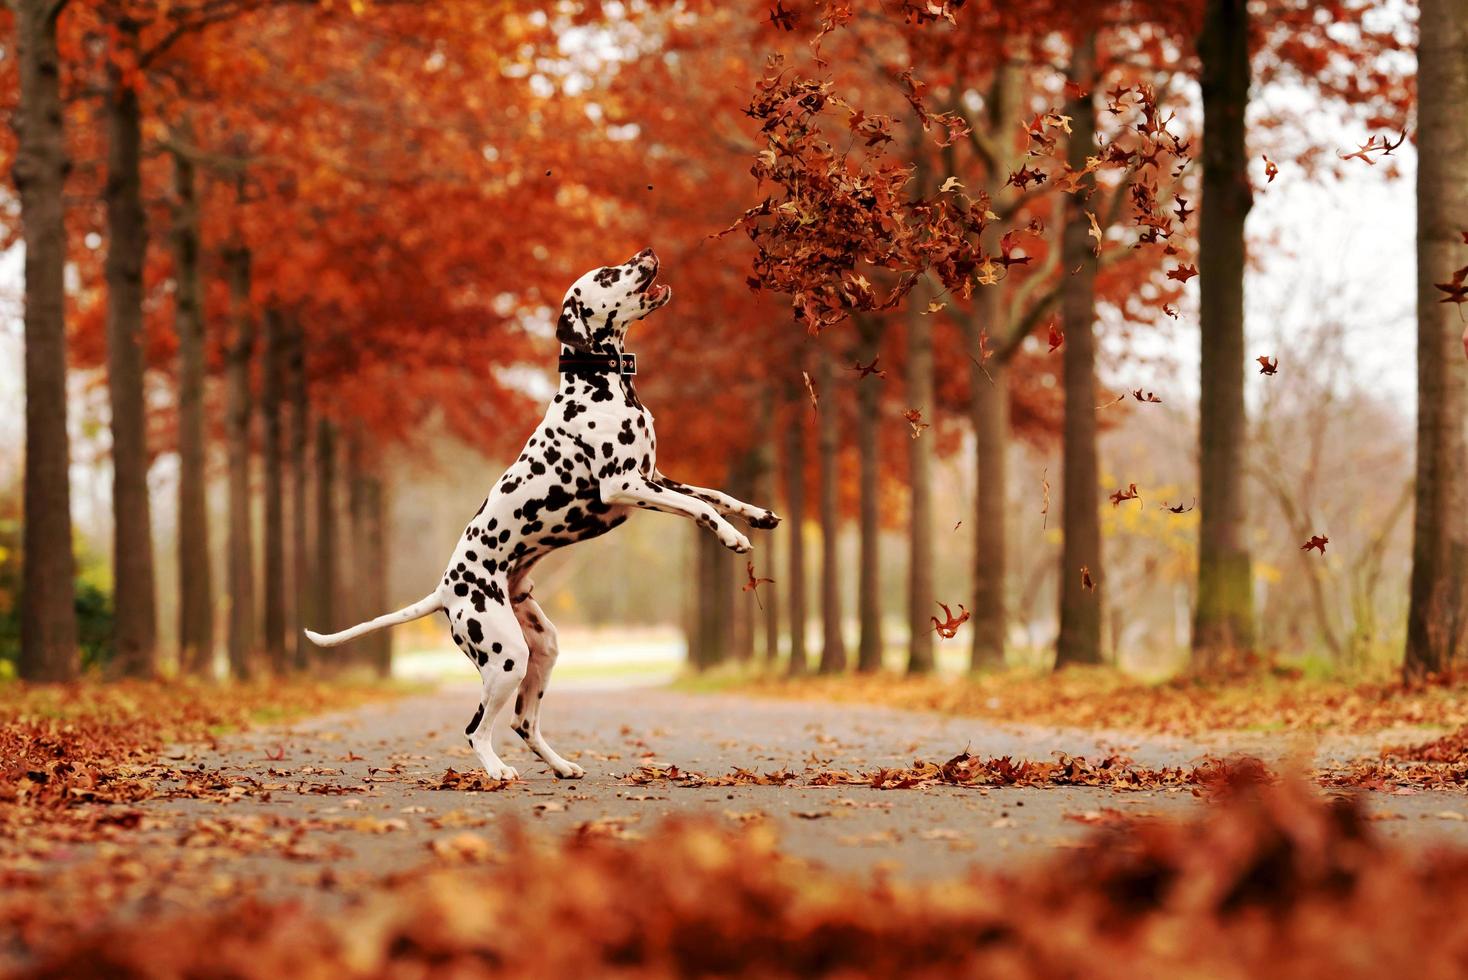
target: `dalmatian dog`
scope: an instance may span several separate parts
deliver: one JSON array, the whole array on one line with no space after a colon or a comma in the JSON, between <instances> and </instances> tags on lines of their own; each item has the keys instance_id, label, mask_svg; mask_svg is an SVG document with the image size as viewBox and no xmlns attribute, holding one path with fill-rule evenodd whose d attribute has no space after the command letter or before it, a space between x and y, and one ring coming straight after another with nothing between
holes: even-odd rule
<instances>
[{"instance_id":1,"label":"dalmatian dog","mask_svg":"<svg viewBox=\"0 0 1468 980\"><path fill-rule=\"evenodd\" d=\"M558 321L560 384L544 419L465 528L439 585L421 601L329 636L305 631L312 643L327 647L443 610L455 642L477 668L483 681L480 703L465 731L470 745L491 779L516 779L519 773L500 759L490 743L493 722L513 698L513 730L560 778L580 778L585 770L554 752L539 729L540 704L559 653L556 630L532 594L531 569L540 558L556 549L603 534L624 522L635 509L648 509L691 519L736 553L749 552L752 544L728 519L735 518L754 528L773 529L781 520L774 513L715 490L689 486L665 477L657 467L653 415L642 405L634 388L635 358L622 349L629 326L670 302L672 288L657 281L659 262L651 248L623 263L590 271L575 282L565 296Z\"/></svg>"}]
</instances>

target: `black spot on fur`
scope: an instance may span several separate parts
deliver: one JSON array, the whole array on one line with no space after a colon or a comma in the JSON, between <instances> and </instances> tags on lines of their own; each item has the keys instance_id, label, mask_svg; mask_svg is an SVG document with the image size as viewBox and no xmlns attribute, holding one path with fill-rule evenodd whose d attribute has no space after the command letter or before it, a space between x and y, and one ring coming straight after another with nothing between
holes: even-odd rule
<instances>
[{"instance_id":1,"label":"black spot on fur","mask_svg":"<svg viewBox=\"0 0 1468 980\"><path fill-rule=\"evenodd\" d=\"M466 736L472 736L476 731L482 720L484 713L484 706L481 702L465 731Z\"/></svg>"}]
</instances>

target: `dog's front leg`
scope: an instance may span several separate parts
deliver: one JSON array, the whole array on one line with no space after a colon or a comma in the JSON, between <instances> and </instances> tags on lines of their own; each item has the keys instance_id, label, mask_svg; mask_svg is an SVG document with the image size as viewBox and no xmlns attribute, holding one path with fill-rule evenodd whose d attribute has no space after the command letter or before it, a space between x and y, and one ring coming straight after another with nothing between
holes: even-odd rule
<instances>
[{"instance_id":1,"label":"dog's front leg","mask_svg":"<svg viewBox=\"0 0 1468 980\"><path fill-rule=\"evenodd\" d=\"M601 494L603 502L614 505L640 507L685 517L713 531L723 545L738 553L748 553L752 548L749 540L718 513L714 506L707 502L649 481L638 475L629 473L606 481L602 484Z\"/></svg>"},{"instance_id":2,"label":"dog's front leg","mask_svg":"<svg viewBox=\"0 0 1468 980\"><path fill-rule=\"evenodd\" d=\"M760 529L774 529L782 519L772 511L742 501L722 491L683 484L666 476L659 471L654 471L653 482L666 488L706 502L722 515L738 517L752 527Z\"/></svg>"}]
</instances>

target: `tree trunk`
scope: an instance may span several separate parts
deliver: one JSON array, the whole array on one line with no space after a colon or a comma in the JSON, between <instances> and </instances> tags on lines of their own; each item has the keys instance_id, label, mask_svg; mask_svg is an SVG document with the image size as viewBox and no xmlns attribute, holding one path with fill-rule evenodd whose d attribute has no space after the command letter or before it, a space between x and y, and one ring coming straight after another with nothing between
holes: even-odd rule
<instances>
[{"instance_id":1,"label":"tree trunk","mask_svg":"<svg viewBox=\"0 0 1468 980\"><path fill-rule=\"evenodd\" d=\"M1007 637L1006 577L1007 459L1010 411L1007 363L996 356L986 364L987 373L974 368L971 395L972 422L976 439L976 488L974 545L974 593L971 625L970 671L979 671L1003 667ZM990 329L999 322L1000 306L997 287L982 287L976 299L976 315L983 329ZM977 358L979 334L975 329L970 342Z\"/></svg>"},{"instance_id":2,"label":"tree trunk","mask_svg":"<svg viewBox=\"0 0 1468 980\"><path fill-rule=\"evenodd\" d=\"M26 415L20 677L32 681L63 681L75 677L79 669L69 477L69 443L67 430L65 297L66 232L62 190L69 167L64 139L56 24L61 4L49 0L15 0L15 37L19 59L20 103L12 118L19 142L12 174L19 192L25 249L25 310L24 314Z\"/></svg>"},{"instance_id":3,"label":"tree trunk","mask_svg":"<svg viewBox=\"0 0 1468 980\"><path fill-rule=\"evenodd\" d=\"M294 666L297 671L308 671L311 661L310 645L302 633L305 625L314 620L310 601L311 563L308 528L308 505L307 482L309 434L309 401L305 365L305 341L303 324L293 316L291 323L288 370L291 405L292 560L293 622L290 636L294 651Z\"/></svg>"},{"instance_id":4,"label":"tree trunk","mask_svg":"<svg viewBox=\"0 0 1468 980\"><path fill-rule=\"evenodd\" d=\"M289 666L286 653L286 605L284 495L282 464L282 396L284 365L285 326L280 311L273 308L264 312L264 365L261 406L264 427L263 454L264 484L263 647L272 671L278 676L284 674Z\"/></svg>"},{"instance_id":5,"label":"tree trunk","mask_svg":"<svg viewBox=\"0 0 1468 980\"><path fill-rule=\"evenodd\" d=\"M1468 411L1468 370L1458 338L1463 325L1456 306L1442 302L1443 294L1434 284L1450 282L1455 270L1465 264L1462 231L1468 228L1468 49L1468 12L1458 0L1422 0L1419 27L1419 166L1417 180L1418 330L1418 391L1416 505L1405 670L1409 678L1447 669L1463 652L1468 615L1468 474L1465 470L1465 415Z\"/></svg>"},{"instance_id":6,"label":"tree trunk","mask_svg":"<svg viewBox=\"0 0 1468 980\"><path fill-rule=\"evenodd\" d=\"M228 271L234 333L228 348L226 368L229 496L228 503L228 564L229 614L227 648L231 676L240 679L249 678L256 641L250 474L252 402L250 386L250 366L254 344L254 323L249 309L250 259L248 251L239 247L229 250L225 257Z\"/></svg>"},{"instance_id":7,"label":"tree trunk","mask_svg":"<svg viewBox=\"0 0 1468 980\"><path fill-rule=\"evenodd\" d=\"M367 476L364 489L365 533L365 558L371 573L365 585L364 597L376 616L389 609L388 587L387 520L387 494L384 478L375 467ZM391 677L393 630L380 630L366 638L368 662L379 678Z\"/></svg>"},{"instance_id":8,"label":"tree trunk","mask_svg":"<svg viewBox=\"0 0 1468 980\"><path fill-rule=\"evenodd\" d=\"M929 673L935 668L934 635L931 620L934 609L931 479L933 435L925 434L909 440L910 523L909 536L908 615L909 634L907 671L911 674ZM923 313L929 292L921 285L909 296L907 312L907 398L910 408L920 412L924 423L933 421L933 366L931 318Z\"/></svg>"},{"instance_id":9,"label":"tree trunk","mask_svg":"<svg viewBox=\"0 0 1468 980\"><path fill-rule=\"evenodd\" d=\"M731 614L731 652L734 659L746 665L753 660L757 628L756 605L751 596L743 595L738 584L744 580L748 557L725 554L725 562L730 570L725 592ZM759 476L762 465L762 454L759 448L752 448L742 456L732 475L731 484L735 497L746 500L756 500Z\"/></svg>"},{"instance_id":10,"label":"tree trunk","mask_svg":"<svg viewBox=\"0 0 1468 980\"><path fill-rule=\"evenodd\" d=\"M184 153L174 152L176 205L173 229L175 296L175 330L178 341L179 483L178 518L179 610L179 671L190 676L208 676L213 672L214 636L212 565L210 561L205 429L205 329L199 275L199 229L194 166Z\"/></svg>"},{"instance_id":11,"label":"tree trunk","mask_svg":"<svg viewBox=\"0 0 1468 980\"><path fill-rule=\"evenodd\" d=\"M1255 632L1250 560L1246 540L1245 489L1244 316L1245 222L1253 200L1246 166L1245 121L1250 85L1248 0L1209 0L1198 42L1204 115L1202 197L1199 215L1199 262L1201 299L1200 492L1198 595L1192 643L1194 669L1211 670L1232 653L1253 647Z\"/></svg>"},{"instance_id":12,"label":"tree trunk","mask_svg":"<svg viewBox=\"0 0 1468 980\"><path fill-rule=\"evenodd\" d=\"M336 610L337 548L336 482L336 449L335 426L325 417L318 419L316 443L316 533L314 571L313 621L320 624L316 629L328 632L337 630L348 624L339 623Z\"/></svg>"},{"instance_id":13,"label":"tree trunk","mask_svg":"<svg viewBox=\"0 0 1468 980\"><path fill-rule=\"evenodd\" d=\"M761 445L762 467L758 483L761 488L760 499L768 507L774 507L777 495L777 465L778 453L774 434L775 412L773 392L769 392L763 400L761 416ZM757 605L762 603L764 618L764 662L768 667L778 662L780 649L779 582L771 582L760 586L756 591L761 597ZM775 578L779 567L777 547L782 536L772 532L764 537L764 567L769 571L765 577Z\"/></svg>"},{"instance_id":14,"label":"tree trunk","mask_svg":"<svg viewBox=\"0 0 1468 980\"><path fill-rule=\"evenodd\" d=\"M857 444L859 460L859 534L858 591L859 637L857 670L866 674L881 669L884 644L882 630L880 535L880 450L879 433L881 393L880 382L875 377L857 380ZM880 351L881 321L869 314L856 317L861 363L870 364Z\"/></svg>"},{"instance_id":15,"label":"tree trunk","mask_svg":"<svg viewBox=\"0 0 1468 980\"><path fill-rule=\"evenodd\" d=\"M1064 334L1063 543L1060 576L1059 631L1055 663L1057 668L1072 664L1098 664L1102 662L1101 633L1104 579L1101 569L1095 370L1094 283L1097 267L1086 208L1095 177L1089 175L1082 179L1084 194L1071 197L1062 242L1062 269L1073 270L1065 280L1061 299ZM1095 36L1090 33L1076 41L1069 75L1085 94L1068 98L1065 112L1073 119L1067 153L1069 165L1079 172L1095 148L1095 108L1090 89L1094 83ZM1087 589L1082 578L1087 571L1094 586Z\"/></svg>"},{"instance_id":16,"label":"tree trunk","mask_svg":"<svg viewBox=\"0 0 1468 980\"><path fill-rule=\"evenodd\" d=\"M690 651L694 668L701 671L725 662L729 657L732 607L729 601L732 582L730 556L714 535L697 527L696 543L698 590L695 603L695 620L694 635L696 643Z\"/></svg>"},{"instance_id":17,"label":"tree trunk","mask_svg":"<svg viewBox=\"0 0 1468 980\"><path fill-rule=\"evenodd\" d=\"M805 517L805 462L806 454L804 393L800 389L801 381L797 378L788 389L792 412L786 430L785 465L788 538L789 544L787 587L790 628L790 654L787 672L792 676L805 675L809 669L805 638L806 616L805 563L803 533Z\"/></svg>"},{"instance_id":18,"label":"tree trunk","mask_svg":"<svg viewBox=\"0 0 1468 980\"><path fill-rule=\"evenodd\" d=\"M108 168L104 194L108 236L104 275L107 287L106 327L113 463L113 510L114 635L115 654L111 672L124 676L149 677L156 672L156 609L150 507L147 477L150 462L146 438L143 333L143 273L147 233L141 197L140 149L141 123L138 95L117 64L109 62L105 101L108 144ZM113 52L114 60L137 46L137 27L126 21L114 24L118 50Z\"/></svg>"},{"instance_id":19,"label":"tree trunk","mask_svg":"<svg viewBox=\"0 0 1468 980\"><path fill-rule=\"evenodd\" d=\"M835 355L827 343L818 349L817 388L823 403L818 415L818 459L820 474L820 520L822 536L821 577L822 647L818 669L820 674L835 674L845 671L847 658L843 635L839 545L840 520L838 490L839 414L840 408L833 364Z\"/></svg>"}]
</instances>

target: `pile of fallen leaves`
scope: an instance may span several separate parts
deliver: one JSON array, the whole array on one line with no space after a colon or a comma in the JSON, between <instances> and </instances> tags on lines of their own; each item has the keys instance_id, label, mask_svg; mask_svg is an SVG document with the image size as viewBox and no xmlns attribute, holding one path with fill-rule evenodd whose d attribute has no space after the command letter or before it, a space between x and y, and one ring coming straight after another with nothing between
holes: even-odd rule
<instances>
[{"instance_id":1,"label":"pile of fallen leaves","mask_svg":"<svg viewBox=\"0 0 1468 980\"><path fill-rule=\"evenodd\" d=\"M1107 668L1038 673L1017 671L961 678L880 674L788 679L762 675L740 685L741 692L778 697L864 703L1048 725L1131 730L1182 735L1229 730L1279 730L1309 732L1363 733L1398 727L1460 727L1468 724L1468 679L1458 676L1437 677L1415 683L1318 681L1269 670L1227 679L1181 678L1151 684Z\"/></svg>"},{"instance_id":2,"label":"pile of fallen leaves","mask_svg":"<svg viewBox=\"0 0 1468 980\"><path fill-rule=\"evenodd\" d=\"M1118 790L1153 790L1165 788L1215 786L1226 774L1249 771L1261 780L1273 778L1265 764L1251 757L1232 761L1209 759L1195 766L1154 768L1139 766L1123 756L1111 756L1097 763L1059 752L1053 761L1017 760L1008 756L984 757L964 751L941 764L918 759L909 767L884 767L860 771L809 766L802 774L786 769L765 772L736 768L726 775L714 776L673 766L644 765L626 776L626 782L637 785L665 782L688 788L700 788L759 785L864 786L882 790L909 789L938 785L969 787L1037 787L1058 786L1097 787Z\"/></svg>"},{"instance_id":3,"label":"pile of fallen leaves","mask_svg":"<svg viewBox=\"0 0 1468 980\"><path fill-rule=\"evenodd\" d=\"M466 848L463 856L381 881L334 914L254 898L169 918L149 917L30 936L35 976L439 976L530 975L542 977L621 976L993 975L1014 977L1273 976L1461 976L1468 970L1468 852L1420 857L1384 846L1354 800L1328 800L1299 782L1261 783L1246 771L1227 771L1220 803L1190 822L1109 821L1081 849L1013 875L982 872L936 884L838 874L781 855L770 827L758 822L734 831L701 823L668 822L637 846L604 834L576 834L552 845L512 832L502 847Z\"/></svg>"},{"instance_id":4,"label":"pile of fallen leaves","mask_svg":"<svg viewBox=\"0 0 1468 980\"><path fill-rule=\"evenodd\" d=\"M238 794L237 777L197 770L178 770L157 761L170 745L212 743L218 734L244 728L256 721L285 719L353 705L384 692L385 688L294 680L221 686L184 682L79 683L61 686L28 687L18 684L0 686L0 856L44 851L57 841L90 841L136 825L141 816L127 806L162 795Z\"/></svg>"}]
</instances>

